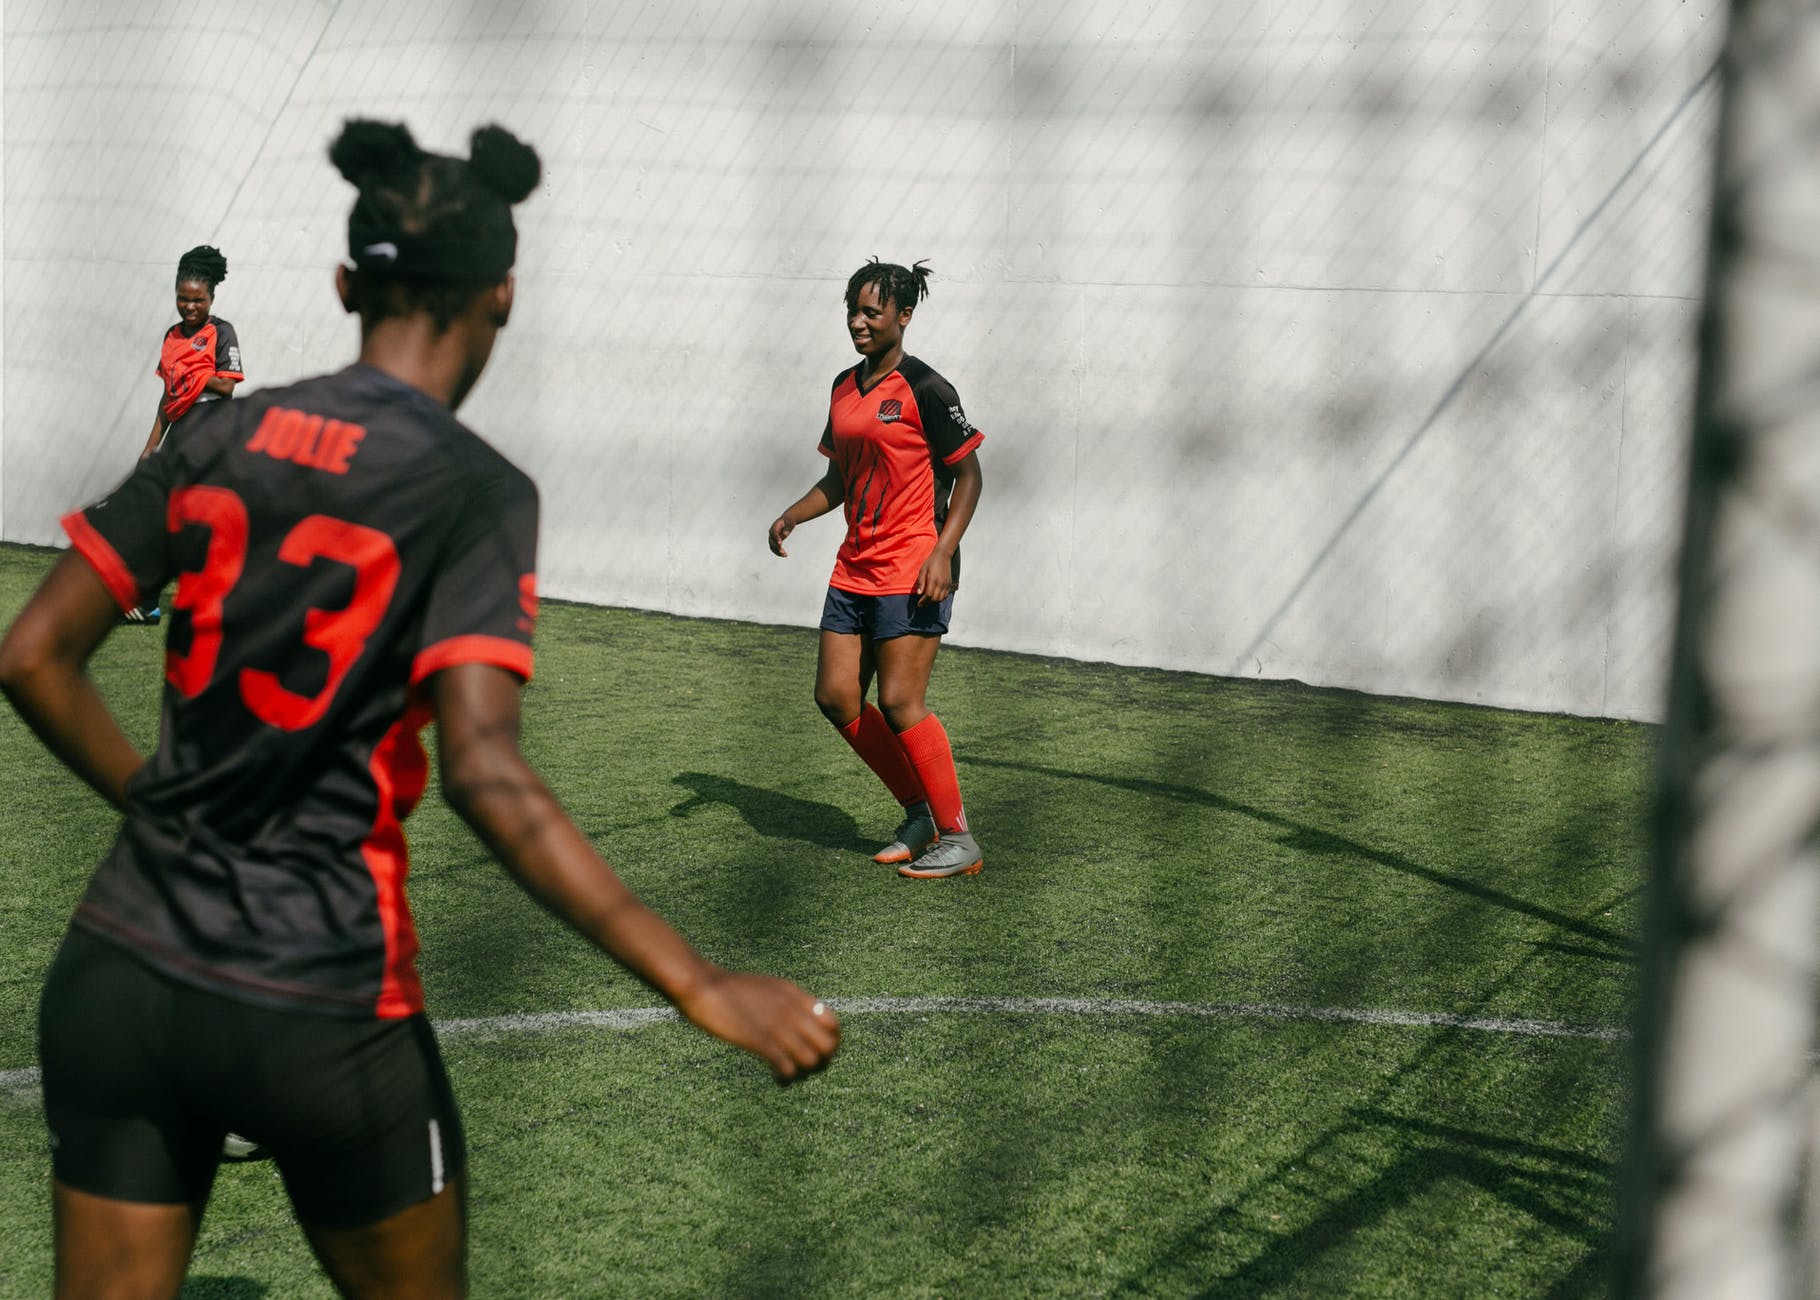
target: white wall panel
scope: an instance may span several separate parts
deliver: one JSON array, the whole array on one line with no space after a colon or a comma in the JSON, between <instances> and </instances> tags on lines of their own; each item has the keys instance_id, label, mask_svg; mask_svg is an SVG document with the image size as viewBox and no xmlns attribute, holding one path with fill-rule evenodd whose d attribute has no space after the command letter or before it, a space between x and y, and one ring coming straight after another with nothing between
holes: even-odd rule
<instances>
[{"instance_id":1,"label":"white wall panel","mask_svg":"<svg viewBox=\"0 0 1820 1300\"><path fill-rule=\"evenodd\" d=\"M938 273L909 345L955 382L985 442L986 500L967 542L957 643L1582 713L1654 717L1662 693L1697 294L1701 283L1718 19L1681 0L1223 3L796 3L252 4L205 26L177 3L14 1L4 10L4 396L0 525L9 540L54 541L57 516L124 474L151 420L157 335L169 321L175 258L194 242L218 243L232 263L217 309L240 329L252 385L282 382L350 360L356 342L329 289L351 195L323 154L344 116L402 117L433 147L459 150L475 124L498 119L540 146L548 178L522 212L519 308L464 416L539 479L545 507L542 582L549 594L689 613L811 625L840 532L835 518L804 525L783 562L764 550L764 526L816 478L828 382L849 359L839 294L863 258L929 259Z\"/></svg>"}]
</instances>

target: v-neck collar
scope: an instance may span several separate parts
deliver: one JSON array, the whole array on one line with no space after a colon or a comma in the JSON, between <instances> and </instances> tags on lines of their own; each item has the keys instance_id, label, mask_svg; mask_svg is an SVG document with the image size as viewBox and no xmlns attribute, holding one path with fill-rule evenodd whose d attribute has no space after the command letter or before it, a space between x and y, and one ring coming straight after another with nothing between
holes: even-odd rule
<instances>
[{"instance_id":1,"label":"v-neck collar","mask_svg":"<svg viewBox=\"0 0 1820 1300\"><path fill-rule=\"evenodd\" d=\"M869 385L861 382L861 375L867 364L862 361L856 365L854 373L856 391L862 396L868 395L893 374L898 372L905 358L900 358L899 362L874 380Z\"/></svg>"}]
</instances>

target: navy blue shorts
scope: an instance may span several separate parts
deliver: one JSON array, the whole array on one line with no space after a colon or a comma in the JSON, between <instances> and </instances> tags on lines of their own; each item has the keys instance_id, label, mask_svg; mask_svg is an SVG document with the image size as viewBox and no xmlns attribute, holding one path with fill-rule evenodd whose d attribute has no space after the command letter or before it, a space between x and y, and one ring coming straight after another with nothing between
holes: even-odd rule
<instances>
[{"instance_id":1,"label":"navy blue shorts","mask_svg":"<svg viewBox=\"0 0 1820 1300\"><path fill-rule=\"evenodd\" d=\"M338 1229L377 1222L435 1194L464 1170L465 1148L460 1119L431 1029L423 1015L391 1020L342 1018L254 1005L169 978L114 943L72 926L49 971L41 1000L40 1047L45 1114L53 1139L53 1171L64 1185L105 1198L155 1204L200 1203L207 1198L228 1130L268 1147L301 1221Z\"/></svg>"},{"instance_id":2,"label":"navy blue shorts","mask_svg":"<svg viewBox=\"0 0 1820 1300\"><path fill-rule=\"evenodd\" d=\"M882 595L857 594L829 587L819 628L825 631L866 636L875 641L910 635L944 635L948 632L954 597L953 593L938 603L922 602L915 593Z\"/></svg>"}]
</instances>

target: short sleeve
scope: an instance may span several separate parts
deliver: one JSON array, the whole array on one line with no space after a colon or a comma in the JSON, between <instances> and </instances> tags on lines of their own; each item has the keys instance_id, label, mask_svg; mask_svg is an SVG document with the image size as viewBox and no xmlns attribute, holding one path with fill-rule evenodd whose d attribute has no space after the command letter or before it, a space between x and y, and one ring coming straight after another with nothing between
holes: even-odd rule
<instances>
[{"instance_id":1,"label":"short sleeve","mask_svg":"<svg viewBox=\"0 0 1820 1300\"><path fill-rule=\"evenodd\" d=\"M216 328L216 344L214 356L214 368L217 374L230 379L241 380L245 378L242 366L240 348L235 330L229 322L218 318L214 321Z\"/></svg>"},{"instance_id":2,"label":"short sleeve","mask_svg":"<svg viewBox=\"0 0 1820 1300\"><path fill-rule=\"evenodd\" d=\"M481 482L461 508L431 584L419 648L412 662L411 677L413 685L444 669L465 663L490 663L529 681L533 668L532 640L537 611L535 567L539 508L536 490L529 478L502 462L497 471Z\"/></svg>"},{"instance_id":3,"label":"short sleeve","mask_svg":"<svg viewBox=\"0 0 1820 1300\"><path fill-rule=\"evenodd\" d=\"M832 458L834 454L834 438L832 424L832 408L834 394L838 393L851 371L844 370L835 375L830 391L830 414L825 422L818 449L823 455Z\"/></svg>"},{"instance_id":4,"label":"short sleeve","mask_svg":"<svg viewBox=\"0 0 1820 1300\"><path fill-rule=\"evenodd\" d=\"M120 486L102 500L67 515L60 521L74 548L93 567L123 611L152 601L170 578L171 551L166 516L174 458L167 455L146 457Z\"/></svg>"},{"instance_id":5,"label":"short sleeve","mask_svg":"<svg viewBox=\"0 0 1820 1300\"><path fill-rule=\"evenodd\" d=\"M956 390L948 381L936 372L926 368L912 379L912 388L932 455L943 466L954 466L979 446L985 436L967 420Z\"/></svg>"}]
</instances>

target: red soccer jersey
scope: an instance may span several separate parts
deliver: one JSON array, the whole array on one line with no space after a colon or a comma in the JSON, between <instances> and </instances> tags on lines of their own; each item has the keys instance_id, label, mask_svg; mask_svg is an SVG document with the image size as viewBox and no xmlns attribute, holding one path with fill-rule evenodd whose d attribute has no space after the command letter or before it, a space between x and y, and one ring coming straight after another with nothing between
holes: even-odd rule
<instances>
[{"instance_id":1,"label":"red soccer jersey","mask_svg":"<svg viewBox=\"0 0 1820 1300\"><path fill-rule=\"evenodd\" d=\"M156 373L165 383L165 393L161 408L167 422L176 422L199 400L204 400L203 383L216 374L239 381L244 379L236 333L228 321L210 316L193 335L184 335L182 323L171 326L164 337Z\"/></svg>"},{"instance_id":2,"label":"red soccer jersey","mask_svg":"<svg viewBox=\"0 0 1820 1300\"><path fill-rule=\"evenodd\" d=\"M943 377L915 357L905 356L896 368L862 392L858 382L861 366L843 372L835 380L820 450L834 460L842 476L847 529L829 585L841 590L871 596L914 592L919 571L932 550L946 515L955 466L978 447L984 436L967 421L955 390ZM953 579L959 586L959 553L954 558Z\"/></svg>"},{"instance_id":3,"label":"red soccer jersey","mask_svg":"<svg viewBox=\"0 0 1820 1300\"><path fill-rule=\"evenodd\" d=\"M402 1017L422 1009L402 824L424 791L428 765L418 734L430 715L422 684L438 670L475 661L531 676L537 494L530 480L426 394L378 370L358 364L341 372L196 411L181 438L146 460L106 499L64 519L69 536L123 607L150 603L173 578L159 747L130 784L122 831L88 887L74 920L178 978L256 1001L351 1016Z\"/></svg>"}]
</instances>

